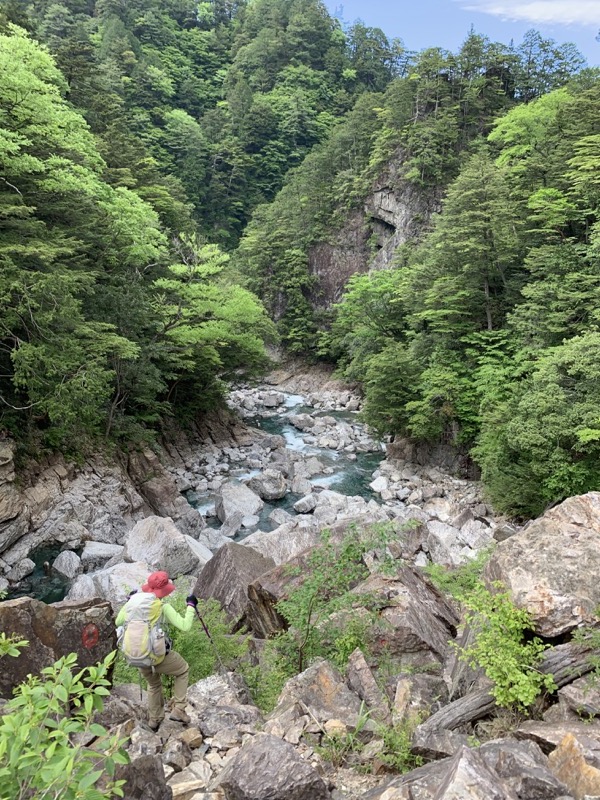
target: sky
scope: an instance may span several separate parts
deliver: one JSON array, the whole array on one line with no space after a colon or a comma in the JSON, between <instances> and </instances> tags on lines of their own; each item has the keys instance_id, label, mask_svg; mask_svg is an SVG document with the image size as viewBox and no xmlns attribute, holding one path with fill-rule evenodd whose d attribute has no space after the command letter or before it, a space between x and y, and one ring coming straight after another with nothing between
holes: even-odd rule
<instances>
[{"instance_id":1,"label":"sky","mask_svg":"<svg viewBox=\"0 0 600 800\"><path fill-rule=\"evenodd\" d=\"M476 33L485 35L493 41L509 44L512 39L517 46L521 41L525 32L532 28L538 30L544 38L553 39L558 43L573 42L591 66L600 66L600 42L594 40L600 29L600 0L409 0L324 0L328 10L350 24L360 18L368 27L380 27L389 38L400 37L409 51L438 46L454 52L459 48L473 25Z\"/></svg>"}]
</instances>

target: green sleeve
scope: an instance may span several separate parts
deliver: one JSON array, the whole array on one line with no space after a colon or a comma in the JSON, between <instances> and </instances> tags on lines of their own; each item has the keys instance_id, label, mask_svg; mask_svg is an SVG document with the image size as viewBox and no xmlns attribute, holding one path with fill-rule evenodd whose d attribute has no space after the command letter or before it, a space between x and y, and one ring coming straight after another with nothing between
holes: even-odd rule
<instances>
[{"instance_id":1,"label":"green sleeve","mask_svg":"<svg viewBox=\"0 0 600 800\"><path fill-rule=\"evenodd\" d=\"M118 626L124 623L125 619L125 606L123 606L118 613L118 614L115 620L115 625Z\"/></svg>"},{"instance_id":2,"label":"green sleeve","mask_svg":"<svg viewBox=\"0 0 600 800\"><path fill-rule=\"evenodd\" d=\"M185 616L181 616L170 604L165 603L163 606L163 617L168 623L185 632L190 630L192 626L194 617L194 608L188 605L186 608Z\"/></svg>"}]
</instances>

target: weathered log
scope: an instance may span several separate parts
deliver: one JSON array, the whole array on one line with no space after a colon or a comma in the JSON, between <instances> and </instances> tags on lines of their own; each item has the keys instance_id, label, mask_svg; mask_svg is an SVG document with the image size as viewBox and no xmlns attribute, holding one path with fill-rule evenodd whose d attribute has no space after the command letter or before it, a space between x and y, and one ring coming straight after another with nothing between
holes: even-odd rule
<instances>
[{"instance_id":1,"label":"weathered log","mask_svg":"<svg viewBox=\"0 0 600 800\"><path fill-rule=\"evenodd\" d=\"M570 642L548 649L545 653L539 669L546 674L552 674L558 688L567 685L579 677L591 671L594 667L590 662L590 656L595 650L588 645L574 642Z\"/></svg>"},{"instance_id":2,"label":"weathered log","mask_svg":"<svg viewBox=\"0 0 600 800\"><path fill-rule=\"evenodd\" d=\"M495 708L495 700L488 689L478 689L450 703L427 719L419 728L423 731L430 731L444 729L452 730L464 723L472 722L485 716ZM546 651L539 668L543 674L552 674L556 683L559 688L573 681L578 677L590 671L592 667L589 661L589 657L593 650L588 645L570 642L552 648Z\"/></svg>"},{"instance_id":3,"label":"weathered log","mask_svg":"<svg viewBox=\"0 0 600 800\"><path fill-rule=\"evenodd\" d=\"M463 724L482 718L491 712L496 706L495 700L488 689L480 689L450 703L434 714L417 728L422 732L429 732L443 729L452 730Z\"/></svg>"}]
</instances>

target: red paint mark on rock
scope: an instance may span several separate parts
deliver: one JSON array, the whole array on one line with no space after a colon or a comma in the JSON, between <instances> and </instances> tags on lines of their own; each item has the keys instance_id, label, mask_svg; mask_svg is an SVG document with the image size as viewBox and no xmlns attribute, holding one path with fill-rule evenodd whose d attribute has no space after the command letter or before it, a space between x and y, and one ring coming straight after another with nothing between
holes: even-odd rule
<instances>
[{"instance_id":1,"label":"red paint mark on rock","mask_svg":"<svg viewBox=\"0 0 600 800\"><path fill-rule=\"evenodd\" d=\"M81 637L83 646L87 649L91 649L93 647L98 643L99 639L99 631L97 626L93 623L89 623L83 628Z\"/></svg>"}]
</instances>

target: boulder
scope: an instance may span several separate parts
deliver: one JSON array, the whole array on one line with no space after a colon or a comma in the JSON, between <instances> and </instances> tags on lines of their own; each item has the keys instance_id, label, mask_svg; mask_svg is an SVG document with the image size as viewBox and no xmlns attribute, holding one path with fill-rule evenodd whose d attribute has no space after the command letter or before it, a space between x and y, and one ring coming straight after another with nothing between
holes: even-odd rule
<instances>
[{"instance_id":1,"label":"boulder","mask_svg":"<svg viewBox=\"0 0 600 800\"><path fill-rule=\"evenodd\" d=\"M115 778L119 780L126 780L123 789L123 800L173 800L173 794L165 779L163 765L158 755L143 755L138 758L134 758L130 763L117 766Z\"/></svg>"},{"instance_id":2,"label":"boulder","mask_svg":"<svg viewBox=\"0 0 600 800\"><path fill-rule=\"evenodd\" d=\"M133 563L120 563L112 567L87 575L93 579L95 590L95 596L109 600L114 609L118 610L126 601L129 594L133 589L138 590L146 581L151 571L143 561Z\"/></svg>"},{"instance_id":3,"label":"boulder","mask_svg":"<svg viewBox=\"0 0 600 800\"><path fill-rule=\"evenodd\" d=\"M94 665L116 648L116 634L112 610L109 603L100 601L84 602L74 602L64 601L50 605L28 597L0 602L0 629L8 635L15 634L29 641L29 646L23 649L18 657L10 659L10 664L0 671L0 696L9 698L15 686L25 680L28 674L38 675L42 668L49 666L61 657L73 652L77 653L79 667Z\"/></svg>"},{"instance_id":4,"label":"boulder","mask_svg":"<svg viewBox=\"0 0 600 800\"><path fill-rule=\"evenodd\" d=\"M311 550L305 550L290 560L277 566L258 577L247 588L248 605L246 611L246 621L254 635L260 638L268 638L287 628L286 622L276 608L278 602L283 599L297 586L302 582Z\"/></svg>"},{"instance_id":5,"label":"boulder","mask_svg":"<svg viewBox=\"0 0 600 800\"><path fill-rule=\"evenodd\" d=\"M259 496L262 500L269 501L275 500L284 497L287 491L287 485L286 480L282 472L272 469L267 469L253 477L247 483L247 487Z\"/></svg>"},{"instance_id":6,"label":"boulder","mask_svg":"<svg viewBox=\"0 0 600 800\"><path fill-rule=\"evenodd\" d=\"M71 585L65 597L68 601L75 601L90 600L95 597L100 596L95 583L91 575L83 574L77 577Z\"/></svg>"},{"instance_id":7,"label":"boulder","mask_svg":"<svg viewBox=\"0 0 600 800\"><path fill-rule=\"evenodd\" d=\"M71 580L79 574L82 570L82 565L80 557L72 551L68 550L60 553L52 564L52 570Z\"/></svg>"},{"instance_id":8,"label":"boulder","mask_svg":"<svg viewBox=\"0 0 600 800\"><path fill-rule=\"evenodd\" d=\"M310 513L314 510L317 505L317 497L314 493L310 493L296 501L293 507L297 514L306 514Z\"/></svg>"},{"instance_id":9,"label":"boulder","mask_svg":"<svg viewBox=\"0 0 600 800\"><path fill-rule=\"evenodd\" d=\"M502 739L485 743L479 748L479 752L488 766L494 770L512 789L520 800L556 800L569 794L567 786L553 775L547 758L537 745L530 741L517 741L513 739Z\"/></svg>"},{"instance_id":10,"label":"boulder","mask_svg":"<svg viewBox=\"0 0 600 800\"><path fill-rule=\"evenodd\" d=\"M446 566L457 566L463 564L468 558L464 549L465 546L461 539L460 531L447 523L433 518L426 523L428 534L426 541L427 546L432 562Z\"/></svg>"},{"instance_id":11,"label":"boulder","mask_svg":"<svg viewBox=\"0 0 600 800\"><path fill-rule=\"evenodd\" d=\"M339 672L327 661L319 659L301 673L286 682L282 690L276 707L270 716L275 718L287 707L297 704L306 709L310 717L320 725L324 725L328 720L335 719L341 721L349 730L356 729L361 713L361 701L357 695L349 689Z\"/></svg>"},{"instance_id":12,"label":"boulder","mask_svg":"<svg viewBox=\"0 0 600 800\"><path fill-rule=\"evenodd\" d=\"M241 741L243 733L254 732L263 725L264 720L258 708L251 704L239 704L232 706L221 704L217 705L208 705L203 708L198 721L199 728L204 737L213 737L225 731L235 734L231 738Z\"/></svg>"},{"instance_id":13,"label":"boulder","mask_svg":"<svg viewBox=\"0 0 600 800\"><path fill-rule=\"evenodd\" d=\"M195 555L198 560L197 565L195 569L197 570L201 568L214 556L212 551L205 542L197 540L188 535L184 535L185 541L191 552Z\"/></svg>"},{"instance_id":14,"label":"boulder","mask_svg":"<svg viewBox=\"0 0 600 800\"><path fill-rule=\"evenodd\" d=\"M594 758L600 767L600 724L597 720L590 723L569 721L560 723L541 722L532 720L523 722L516 730L513 735L520 740L530 740L538 744L544 753L549 753L553 750L569 735L574 737L592 753L595 753Z\"/></svg>"},{"instance_id":15,"label":"boulder","mask_svg":"<svg viewBox=\"0 0 600 800\"><path fill-rule=\"evenodd\" d=\"M391 725L392 717L387 699L379 687L371 670L361 650L357 648L350 656L347 667L347 682L349 686L367 706L371 713L372 718L386 725Z\"/></svg>"},{"instance_id":16,"label":"boulder","mask_svg":"<svg viewBox=\"0 0 600 800\"><path fill-rule=\"evenodd\" d=\"M468 744L468 736L443 729L432 731L418 727L413 734L411 746L411 753L422 758L426 761L431 761L453 756L464 746Z\"/></svg>"},{"instance_id":17,"label":"boulder","mask_svg":"<svg viewBox=\"0 0 600 800\"><path fill-rule=\"evenodd\" d=\"M595 677L581 677L565 686L559 690L558 695L561 702L574 712L585 717L600 716L600 685Z\"/></svg>"},{"instance_id":18,"label":"boulder","mask_svg":"<svg viewBox=\"0 0 600 800\"><path fill-rule=\"evenodd\" d=\"M320 534L315 524L299 527L298 520L292 518L292 521L285 523L278 528L270 532L258 531L247 536L241 543L245 546L250 547L263 555L272 559L278 565L286 563L302 552L317 545L320 540Z\"/></svg>"},{"instance_id":19,"label":"boulder","mask_svg":"<svg viewBox=\"0 0 600 800\"><path fill-rule=\"evenodd\" d=\"M27 576L34 572L36 566L34 561L29 558L24 558L16 564L7 574L7 579L12 583L17 583Z\"/></svg>"},{"instance_id":20,"label":"boulder","mask_svg":"<svg viewBox=\"0 0 600 800\"><path fill-rule=\"evenodd\" d=\"M219 777L217 782L227 800L282 800L328 800L330 794L322 778L308 762L300 757L293 746L270 734L259 734L248 741L237 754L233 756Z\"/></svg>"},{"instance_id":21,"label":"boulder","mask_svg":"<svg viewBox=\"0 0 600 800\"><path fill-rule=\"evenodd\" d=\"M293 521L294 517L293 515L281 508L276 508L268 515L268 520L274 524L280 526L286 523Z\"/></svg>"},{"instance_id":22,"label":"boulder","mask_svg":"<svg viewBox=\"0 0 600 800\"><path fill-rule=\"evenodd\" d=\"M246 613L248 602L248 586L265 573L270 571L275 565L273 559L265 557L251 548L233 542L229 542L218 550L211 560L207 562L200 573L193 592L197 597L205 599L214 598L218 600L232 623L239 623Z\"/></svg>"},{"instance_id":23,"label":"boulder","mask_svg":"<svg viewBox=\"0 0 600 800\"><path fill-rule=\"evenodd\" d=\"M81 557L82 566L85 571L94 571L104 566L108 561L121 556L124 550L124 546L97 542L88 541L85 544Z\"/></svg>"},{"instance_id":24,"label":"boulder","mask_svg":"<svg viewBox=\"0 0 600 800\"><path fill-rule=\"evenodd\" d=\"M368 791L362 796L362 800L434 800L438 787L446 774L451 760L446 758L418 768L391 780L378 787Z\"/></svg>"},{"instance_id":25,"label":"boulder","mask_svg":"<svg viewBox=\"0 0 600 800\"><path fill-rule=\"evenodd\" d=\"M151 570L163 570L167 572L173 577L192 573L198 567L199 558L190 546L189 541L169 517L151 516L139 521L126 536L125 547L123 554L125 561L131 562L142 561L146 563Z\"/></svg>"},{"instance_id":26,"label":"boulder","mask_svg":"<svg viewBox=\"0 0 600 800\"><path fill-rule=\"evenodd\" d=\"M515 535L498 544L483 575L488 583L499 581L509 589L514 603L531 614L535 632L545 637L557 637L595 618L595 610L600 603L600 583L597 578L600 571L600 492L591 492L584 495L572 497L547 512Z\"/></svg>"},{"instance_id":27,"label":"boulder","mask_svg":"<svg viewBox=\"0 0 600 800\"><path fill-rule=\"evenodd\" d=\"M402 565L397 569L395 578L374 574L352 591L357 595L365 595L378 600L380 624L371 633L371 638L376 637L372 644L377 648L383 648L393 655L429 651L441 662L448 652L448 641L455 635L459 617L438 590L425 580L417 570Z\"/></svg>"},{"instance_id":28,"label":"boulder","mask_svg":"<svg viewBox=\"0 0 600 800\"><path fill-rule=\"evenodd\" d=\"M586 755L585 748L573 734L569 733L561 741L558 746L548 757L550 768L557 779L568 787L568 791L578 800L588 796L600 796L600 769L596 766L591 765Z\"/></svg>"},{"instance_id":29,"label":"boulder","mask_svg":"<svg viewBox=\"0 0 600 800\"><path fill-rule=\"evenodd\" d=\"M215 674L199 681L188 688L187 701L197 710L202 711L206 706L215 705L233 706L238 704L245 705L250 704L250 698L247 687L239 674L230 672L225 674Z\"/></svg>"},{"instance_id":30,"label":"boulder","mask_svg":"<svg viewBox=\"0 0 600 800\"><path fill-rule=\"evenodd\" d=\"M392 704L392 717L395 724L422 719L438 711L442 705L448 702L448 691L442 677L437 675L418 674L401 674L388 683Z\"/></svg>"},{"instance_id":31,"label":"boulder","mask_svg":"<svg viewBox=\"0 0 600 800\"><path fill-rule=\"evenodd\" d=\"M433 800L517 800L517 796L503 780L499 778L496 772L489 768L482 757L478 752L467 747L463 746L450 761L447 773L434 796Z\"/></svg>"},{"instance_id":32,"label":"boulder","mask_svg":"<svg viewBox=\"0 0 600 800\"><path fill-rule=\"evenodd\" d=\"M263 507L264 503L259 496L246 486L238 482L228 481L222 484L217 494L215 508L217 516L221 522L226 523L233 515L237 514L241 515L241 519L249 515L257 514Z\"/></svg>"}]
</instances>

